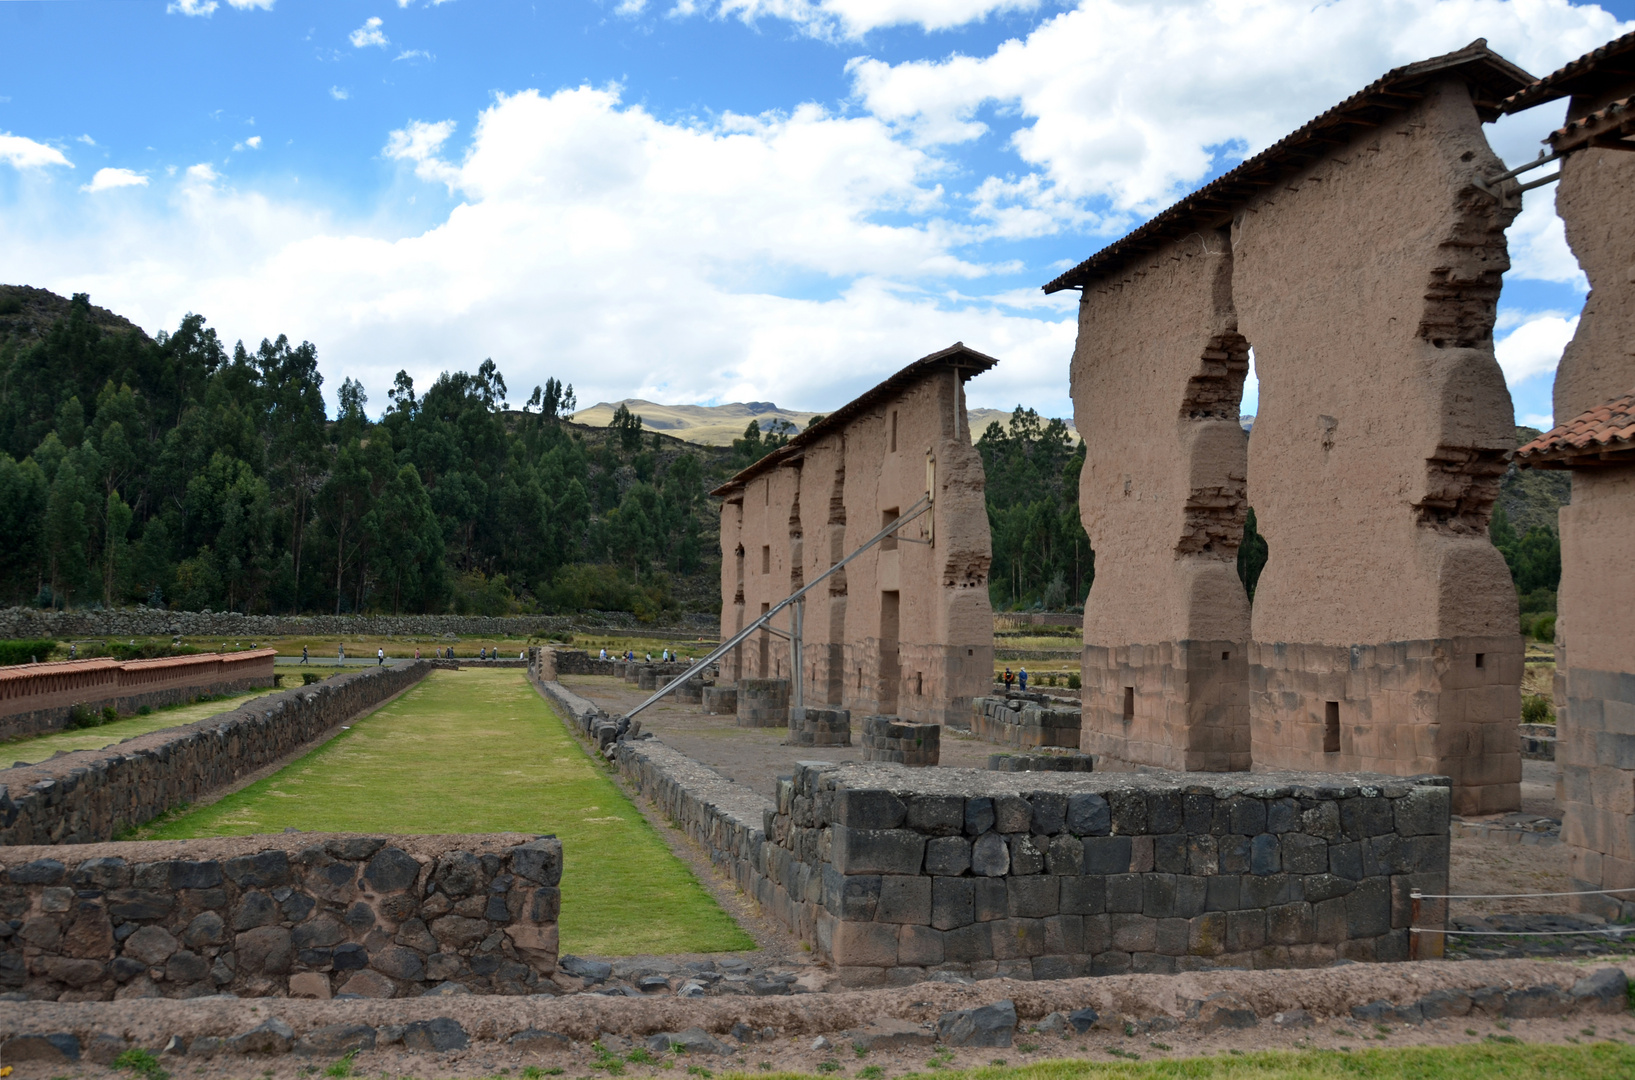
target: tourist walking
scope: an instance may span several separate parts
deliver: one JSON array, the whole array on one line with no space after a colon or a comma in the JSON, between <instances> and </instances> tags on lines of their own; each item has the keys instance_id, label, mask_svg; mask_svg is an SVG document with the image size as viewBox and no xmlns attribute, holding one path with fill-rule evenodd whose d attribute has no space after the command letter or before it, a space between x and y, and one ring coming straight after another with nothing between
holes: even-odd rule
<instances>
[{"instance_id":1,"label":"tourist walking","mask_svg":"<svg viewBox=\"0 0 1635 1080\"><path fill-rule=\"evenodd\" d=\"M345 659L344 642L338 646L337 658L337 664L340 665L344 664Z\"/></svg>"},{"instance_id":2,"label":"tourist walking","mask_svg":"<svg viewBox=\"0 0 1635 1080\"><path fill-rule=\"evenodd\" d=\"M302 649L302 656L299 662L300 665L305 665L309 664L309 660L308 647L304 645Z\"/></svg>"},{"instance_id":3,"label":"tourist walking","mask_svg":"<svg viewBox=\"0 0 1635 1080\"><path fill-rule=\"evenodd\" d=\"M384 652L383 647L377 648L377 666L384 666Z\"/></svg>"}]
</instances>

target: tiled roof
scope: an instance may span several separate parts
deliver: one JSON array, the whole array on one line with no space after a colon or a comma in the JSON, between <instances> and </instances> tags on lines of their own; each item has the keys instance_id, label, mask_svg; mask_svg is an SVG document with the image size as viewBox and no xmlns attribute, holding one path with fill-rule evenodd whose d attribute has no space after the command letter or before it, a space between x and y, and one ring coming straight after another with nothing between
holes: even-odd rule
<instances>
[{"instance_id":1,"label":"tiled roof","mask_svg":"<svg viewBox=\"0 0 1635 1080\"><path fill-rule=\"evenodd\" d=\"M1485 39L1478 39L1460 50L1395 69L1271 146L1175 204L1072 269L1043 286L1046 294L1077 287L1117 272L1124 264L1173 240L1229 224L1236 210L1258 191L1268 188L1363 132L1377 128L1390 116L1406 109L1423 98L1425 85L1437 79L1460 75L1468 82L1477 113L1485 121L1496 120L1507 96L1538 80L1487 47Z\"/></svg>"},{"instance_id":2,"label":"tiled roof","mask_svg":"<svg viewBox=\"0 0 1635 1080\"><path fill-rule=\"evenodd\" d=\"M1516 452L1516 461L1524 467L1555 468L1578 468L1610 463L1635 463L1635 390L1592 408L1525 445Z\"/></svg>"},{"instance_id":3,"label":"tiled roof","mask_svg":"<svg viewBox=\"0 0 1635 1080\"><path fill-rule=\"evenodd\" d=\"M1611 102L1602 108L1575 120L1570 120L1561 128L1552 133L1546 140L1558 155L1588 146L1635 150L1629 139L1635 135L1635 95ZM1635 77L1630 82L1635 85Z\"/></svg>"},{"instance_id":4,"label":"tiled roof","mask_svg":"<svg viewBox=\"0 0 1635 1080\"><path fill-rule=\"evenodd\" d=\"M1502 106L1506 113L1514 113L1576 93L1597 93L1620 82L1635 80L1635 31L1609 42L1567 64L1551 74L1535 81L1509 97Z\"/></svg>"}]
</instances>

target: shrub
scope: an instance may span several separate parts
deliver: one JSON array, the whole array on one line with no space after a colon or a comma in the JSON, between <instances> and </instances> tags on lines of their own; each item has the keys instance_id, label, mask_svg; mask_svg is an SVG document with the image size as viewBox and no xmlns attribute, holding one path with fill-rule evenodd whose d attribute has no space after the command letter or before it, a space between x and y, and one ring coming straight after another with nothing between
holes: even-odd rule
<instances>
[{"instance_id":1,"label":"shrub","mask_svg":"<svg viewBox=\"0 0 1635 1080\"><path fill-rule=\"evenodd\" d=\"M1530 724L1555 724L1554 713L1549 701L1545 697L1538 695L1524 695L1522 704L1521 717L1523 723Z\"/></svg>"},{"instance_id":2,"label":"shrub","mask_svg":"<svg viewBox=\"0 0 1635 1080\"><path fill-rule=\"evenodd\" d=\"M120 718L116 706L108 705L101 710L101 718L100 722L104 724L115 722Z\"/></svg>"},{"instance_id":3,"label":"shrub","mask_svg":"<svg viewBox=\"0 0 1635 1080\"><path fill-rule=\"evenodd\" d=\"M1076 690L1081 689L1081 675L1077 672L1073 672L1068 675L1068 688Z\"/></svg>"},{"instance_id":4,"label":"shrub","mask_svg":"<svg viewBox=\"0 0 1635 1080\"><path fill-rule=\"evenodd\" d=\"M48 661L59 646L56 641L40 639L0 640L0 665L12 665Z\"/></svg>"},{"instance_id":5,"label":"shrub","mask_svg":"<svg viewBox=\"0 0 1635 1080\"><path fill-rule=\"evenodd\" d=\"M1533 637L1541 642L1553 643L1555 637L1556 615L1546 615L1535 620L1532 629Z\"/></svg>"},{"instance_id":6,"label":"shrub","mask_svg":"<svg viewBox=\"0 0 1635 1080\"><path fill-rule=\"evenodd\" d=\"M321 681L323 677L315 673L303 672L301 674L303 687Z\"/></svg>"},{"instance_id":7,"label":"shrub","mask_svg":"<svg viewBox=\"0 0 1635 1080\"><path fill-rule=\"evenodd\" d=\"M144 704L137 709L137 715L142 716L146 716L151 714L153 710L151 706Z\"/></svg>"},{"instance_id":8,"label":"shrub","mask_svg":"<svg viewBox=\"0 0 1635 1080\"><path fill-rule=\"evenodd\" d=\"M98 726L103 722L101 716L90 706L76 703L70 706L69 717L69 723L72 728L79 729L86 729Z\"/></svg>"}]
</instances>

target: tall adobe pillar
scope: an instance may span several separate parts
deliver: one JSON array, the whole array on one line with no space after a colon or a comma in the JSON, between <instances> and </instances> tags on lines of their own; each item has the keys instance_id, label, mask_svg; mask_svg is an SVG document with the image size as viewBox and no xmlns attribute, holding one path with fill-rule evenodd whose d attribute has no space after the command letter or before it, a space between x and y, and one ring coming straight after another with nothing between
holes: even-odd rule
<instances>
[{"instance_id":1,"label":"tall adobe pillar","mask_svg":"<svg viewBox=\"0 0 1635 1080\"><path fill-rule=\"evenodd\" d=\"M1250 608L1234 564L1245 518L1246 436L1239 424L1239 407L1249 354L1232 305L1232 258L1226 233L1187 236L1084 287L1071 380L1076 426L1088 445L1080 482L1080 512L1096 558L1096 576L1085 609L1082 749L1165 768L1213 771L1250 768L1247 646Z\"/></svg>"},{"instance_id":2,"label":"tall adobe pillar","mask_svg":"<svg viewBox=\"0 0 1635 1080\"><path fill-rule=\"evenodd\" d=\"M1548 140L1554 152L1566 154L1555 199L1570 246L1592 285L1576 331L1558 366L1554 388L1555 428L1517 452L1522 466L1572 470L1572 502L1560 511L1562 566L1556 633L1557 760L1562 771L1563 839L1570 851L1573 890L1635 890L1635 618L1635 392L1635 213L1630 212L1635 174L1635 33L1590 52L1507 101L1513 112L1569 96L1568 123ZM1635 891L1576 898L1581 907L1615 917L1635 917Z\"/></svg>"},{"instance_id":3,"label":"tall adobe pillar","mask_svg":"<svg viewBox=\"0 0 1635 1080\"><path fill-rule=\"evenodd\" d=\"M1513 408L1492 345L1494 306L1508 262L1504 234L1520 203L1491 197L1477 181L1505 170L1484 139L1470 81L1453 69L1425 82L1411 107L1335 146L1246 201L1233 220L1233 294L1241 331L1254 347L1261 399L1249 446L1248 496L1270 551L1254 602L1250 663L1253 755L1257 767L1452 775L1455 811L1470 814L1512 810L1519 806L1520 757L1516 733L1523 648L1511 575L1486 536L1490 514L1513 444Z\"/></svg>"}]
</instances>

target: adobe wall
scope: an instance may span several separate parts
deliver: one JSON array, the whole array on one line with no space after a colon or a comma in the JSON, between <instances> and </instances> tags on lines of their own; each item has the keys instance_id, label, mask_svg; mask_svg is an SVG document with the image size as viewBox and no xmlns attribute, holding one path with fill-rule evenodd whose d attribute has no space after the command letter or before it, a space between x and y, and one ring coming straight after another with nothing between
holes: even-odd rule
<instances>
[{"instance_id":1,"label":"adobe wall","mask_svg":"<svg viewBox=\"0 0 1635 1080\"><path fill-rule=\"evenodd\" d=\"M1573 889L1635 888L1635 620L1635 574L1635 466L1574 469L1571 504L1560 509L1562 566L1556 634L1557 759L1562 768L1564 812L1562 839L1571 847ZM1560 424L1635 388L1635 216L1627 211L1635 187L1635 152L1586 148L1565 158L1556 194L1556 210L1565 222L1568 243L1592 285L1576 331L1556 371L1554 417ZM1579 118L1635 91L1635 84L1626 84L1596 97L1574 97L1568 117ZM1584 898L1585 907L1608 914L1635 915L1635 893L1615 898Z\"/></svg>"},{"instance_id":2,"label":"adobe wall","mask_svg":"<svg viewBox=\"0 0 1635 1080\"><path fill-rule=\"evenodd\" d=\"M908 510L927 490L928 463L934 462L936 497L932 512L903 529L903 538L865 554L807 595L803 624L804 693L807 704L964 726L971 700L990 686L993 660L992 613L986 589L990 551L981 460L970 444L961 376L952 368L935 371L845 427L805 447L801 455L751 478L725 502L722 513L723 589L722 635L731 635L868 540L896 513ZM789 643L763 630L721 660L721 680L792 677ZM890 631L883 595L897 594L896 650L882 649ZM787 633L791 623L785 614L776 626Z\"/></svg>"},{"instance_id":3,"label":"adobe wall","mask_svg":"<svg viewBox=\"0 0 1635 1080\"><path fill-rule=\"evenodd\" d=\"M1329 965L1338 959L1405 960L1413 889L1439 894L1447 884L1450 798L1444 779L1262 774L1250 780L1179 774L1000 773L977 770L802 762L779 786L775 804L652 739L616 743L620 773L705 849L713 864L772 916L830 961L848 985L892 985L939 969L981 977L1062 978L1088 974ZM1446 912L1426 904L1420 926L1443 927Z\"/></svg>"},{"instance_id":4,"label":"adobe wall","mask_svg":"<svg viewBox=\"0 0 1635 1080\"><path fill-rule=\"evenodd\" d=\"M337 675L312 685L260 697L235 709L188 725L148 733L101 750L81 751L19 768L0 770L0 847L37 844L82 844L106 841L127 828L147 822L179 804L188 803L286 757L351 718L412 687L435 667L433 661L403 661Z\"/></svg>"},{"instance_id":5,"label":"adobe wall","mask_svg":"<svg viewBox=\"0 0 1635 1080\"><path fill-rule=\"evenodd\" d=\"M216 638L226 641L253 640L273 635L350 636L522 636L588 629L631 628L648 637L692 638L715 621L711 617L688 614L680 616L676 627L652 627L642 623L632 613L591 611L567 615L473 616L447 615L247 615L235 612L180 612L157 608L90 609L63 611L13 607L0 609L0 639L66 639L182 636Z\"/></svg>"},{"instance_id":6,"label":"adobe wall","mask_svg":"<svg viewBox=\"0 0 1635 1080\"><path fill-rule=\"evenodd\" d=\"M374 837L342 834L298 834L288 836L97 844L68 854L58 847L0 848L0 969L0 989L40 1000L80 1001L213 995L327 998L343 993L375 998L416 996L446 981L480 992L529 994L556 970L562 850L561 840L515 834Z\"/></svg>"},{"instance_id":7,"label":"adobe wall","mask_svg":"<svg viewBox=\"0 0 1635 1080\"><path fill-rule=\"evenodd\" d=\"M1232 256L1228 236L1216 233L1173 244L1084 289L1071 377L1076 426L1089 448L1080 479L1080 510L1096 559L1096 575L1084 612L1082 749L1167 768L1217 771L1250 767L1247 656L1249 606L1235 564L1245 516L1246 437L1237 419L1249 354L1233 308Z\"/></svg>"},{"instance_id":8,"label":"adobe wall","mask_svg":"<svg viewBox=\"0 0 1635 1080\"><path fill-rule=\"evenodd\" d=\"M0 667L0 740L60 730L68 726L75 705L97 710L110 706L126 716L145 706L154 708L186 703L201 694L215 694L274 686L275 649L263 649L236 653L199 655L124 662L102 659Z\"/></svg>"},{"instance_id":9,"label":"adobe wall","mask_svg":"<svg viewBox=\"0 0 1635 1080\"><path fill-rule=\"evenodd\" d=\"M1503 231L1519 209L1477 190L1476 178L1504 171L1489 147L1463 81L1451 79L1428 85L1425 99L1286 181L1249 199L1233 224L1232 292L1240 330L1254 349L1262 396L1249 449L1248 499L1271 552L1254 601L1250 658L1252 750L1255 764L1283 768L1450 774L1459 813L1491 813L1519 806L1520 760L1516 737L1522 657L1514 588L1503 560L1486 538L1490 511L1513 444L1512 406L1491 345L1494 305L1508 261ZM1329 702L1337 703L1339 750L1325 751Z\"/></svg>"}]
</instances>

